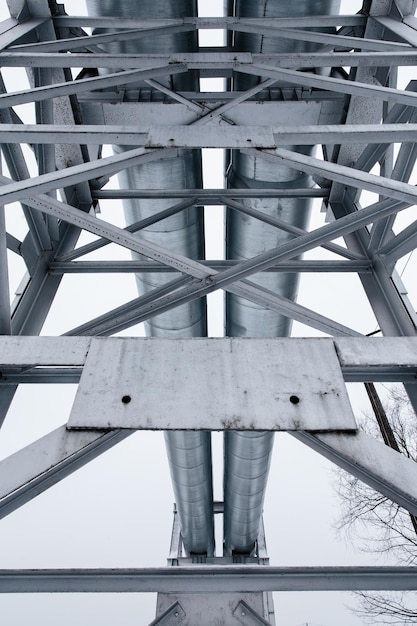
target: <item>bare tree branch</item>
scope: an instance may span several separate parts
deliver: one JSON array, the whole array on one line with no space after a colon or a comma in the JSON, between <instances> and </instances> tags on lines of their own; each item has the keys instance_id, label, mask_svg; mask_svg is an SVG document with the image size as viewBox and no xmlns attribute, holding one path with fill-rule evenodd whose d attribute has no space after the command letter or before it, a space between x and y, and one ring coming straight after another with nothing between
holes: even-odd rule
<instances>
[{"instance_id":1,"label":"bare tree branch","mask_svg":"<svg viewBox=\"0 0 417 626\"><path fill-rule=\"evenodd\" d=\"M408 512L346 472L336 469L335 487L341 501L342 509L341 515L336 524L337 531L343 534L363 551L393 560L402 565L417 565L417 541L416 526ZM395 444L395 448L410 459L417 460L417 422L415 414L402 387L394 385L389 391L385 409L383 433L381 430L381 420L369 415L363 415L360 421L360 428L376 438L384 440L387 445L391 445L387 440L387 432ZM374 593L358 592L354 594L359 600L359 604L351 610L364 619L364 623L375 624L417 624L417 592L398 592Z\"/></svg>"}]
</instances>

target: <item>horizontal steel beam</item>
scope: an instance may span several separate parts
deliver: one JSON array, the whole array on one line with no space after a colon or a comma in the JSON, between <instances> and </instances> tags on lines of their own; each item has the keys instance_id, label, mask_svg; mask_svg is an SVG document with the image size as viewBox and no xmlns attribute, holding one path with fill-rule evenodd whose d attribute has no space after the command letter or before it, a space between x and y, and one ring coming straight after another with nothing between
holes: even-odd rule
<instances>
[{"instance_id":1,"label":"horizontal steel beam","mask_svg":"<svg viewBox=\"0 0 417 626\"><path fill-rule=\"evenodd\" d=\"M79 68L140 69L149 69L155 66L155 62L172 64L185 63L189 70L195 69L204 70L214 69L220 72L227 70L237 70L237 65L263 64L267 63L272 69L277 68L352 67L362 66L367 67L385 67L413 66L417 64L417 51L410 49L410 51L370 52L322 52L299 54L263 54L216 52L180 53L173 55L138 55L71 53L46 53L0 52L0 65L7 67L40 67ZM322 77L311 75L313 79ZM354 82L349 85L354 89Z\"/></svg>"},{"instance_id":2,"label":"horizontal steel beam","mask_svg":"<svg viewBox=\"0 0 417 626\"><path fill-rule=\"evenodd\" d=\"M0 380L1 394L5 392L6 387L10 388L14 385L29 383L30 384L78 384L82 373L82 367L34 367L30 369L25 369L18 371L14 370L4 370L1 375Z\"/></svg>"},{"instance_id":3,"label":"horizontal steel beam","mask_svg":"<svg viewBox=\"0 0 417 626\"><path fill-rule=\"evenodd\" d=\"M129 593L152 592L177 593L203 593L277 591L332 591L355 590L417 590L417 567L297 567L291 568L254 565L250 566L205 566L197 566L135 569L90 569L0 570L0 593Z\"/></svg>"},{"instance_id":4,"label":"horizontal steel beam","mask_svg":"<svg viewBox=\"0 0 417 626\"><path fill-rule=\"evenodd\" d=\"M249 33L261 34L282 39L298 40L347 49L378 51L401 50L407 51L410 47L408 43L371 39L324 32L315 32L311 30L303 30L298 28L276 27L268 24L250 23L243 20L227 25L227 30ZM169 25L162 25L151 28L134 28L108 32L104 34L97 34L50 41L45 41L14 46L13 50L26 52L75 50L113 42L132 41L149 37L154 37L192 31L196 30L196 24L184 23Z\"/></svg>"},{"instance_id":5,"label":"horizontal steel beam","mask_svg":"<svg viewBox=\"0 0 417 626\"><path fill-rule=\"evenodd\" d=\"M45 337L29 336L25 337L17 336L4 337L0 336L0 366L17 367L23 367L40 365L49 366L53 366L84 365L87 354L89 350L92 338L86 337L78 337L69 339L65 337Z\"/></svg>"},{"instance_id":6,"label":"horizontal steel beam","mask_svg":"<svg viewBox=\"0 0 417 626\"><path fill-rule=\"evenodd\" d=\"M0 366L16 367L20 366L53 365L62 366L83 365L92 342L122 341L122 338L100 339L93 337L50 337L0 336ZM305 338L305 342L333 343L341 365L344 370L367 367L372 371L378 367L390 367L394 370L400 368L417 368L417 337L383 337L377 338L358 337L354 338ZM200 338L193 339L173 339L169 341L180 344L185 343L194 343L197 349L200 344ZM278 345L282 342L290 344L297 342L299 338L276 338L270 340ZM128 340L133 344L150 341L142 338L133 337ZM230 338L220 339L216 337L215 342L230 343ZM265 341L254 337L245 341L256 343ZM153 338L151 342L167 341ZM125 337L122 342L127 342Z\"/></svg>"},{"instance_id":7,"label":"horizontal steel beam","mask_svg":"<svg viewBox=\"0 0 417 626\"><path fill-rule=\"evenodd\" d=\"M58 143L145 145L149 148L179 147L212 148L272 148L276 146L357 143L380 144L417 142L417 124L318 125L304 126L247 126L211 125L209 133L206 126L151 126L73 125L0 124L0 142L5 143L19 143L52 144Z\"/></svg>"},{"instance_id":8,"label":"horizontal steel beam","mask_svg":"<svg viewBox=\"0 0 417 626\"><path fill-rule=\"evenodd\" d=\"M12 337L0 337L0 366L2 370L1 383L6 384L10 382L50 382L57 377L66 382L77 382L85 362L92 341L108 341L104 338L80 337ZM381 338L351 337L345 338L340 337L332 339L324 338L320 342L333 342L344 379L348 382L360 382L380 380L390 381L397 380L417 382L417 337L389 337ZM171 340L179 342L194 342L198 353L199 340ZM132 337L132 345L143 340ZM286 338L285 342L294 342L295 338ZM306 338L306 342L316 340ZM157 338L153 340L154 344L158 342ZM256 343L256 338L249 340ZM282 338L273 341L281 342Z\"/></svg>"},{"instance_id":9,"label":"horizontal steel beam","mask_svg":"<svg viewBox=\"0 0 417 626\"><path fill-rule=\"evenodd\" d=\"M19 384L78 384L82 373L82 367L61 367L57 368L51 367L37 367L30 369L16 372L11 372L5 371L0 379L0 387L4 388ZM417 384L417 376L416 371L406 367L359 367L355 367L341 368L344 382L382 382L413 384Z\"/></svg>"},{"instance_id":10,"label":"horizontal steel beam","mask_svg":"<svg viewBox=\"0 0 417 626\"><path fill-rule=\"evenodd\" d=\"M157 262L132 260L120 261L99 261L76 261L70 262L58 261L50 263L49 270L51 274L78 273L138 273L166 273L175 272L175 270ZM339 261L330 259L313 261L309 260L289 261L280 263L265 270L267 272L283 272L287 273L300 272L324 273L333 272L340 273L353 272L368 273L372 272L372 261L368 260L358 261ZM201 260L197 262L220 271L236 265L239 261L233 260Z\"/></svg>"},{"instance_id":11,"label":"horizontal steel beam","mask_svg":"<svg viewBox=\"0 0 417 626\"><path fill-rule=\"evenodd\" d=\"M329 194L328 189L311 188L277 189L263 188L257 189L169 189L165 190L143 189L124 190L118 189L92 190L92 197L95 199L102 199L106 200L115 199L124 199L145 198L149 199L170 198L195 198L195 204L212 204L216 205L223 204L222 198L233 198L237 199L248 198L295 198L299 197L308 198L327 198Z\"/></svg>"},{"instance_id":12,"label":"horizontal steel beam","mask_svg":"<svg viewBox=\"0 0 417 626\"><path fill-rule=\"evenodd\" d=\"M191 24L202 29L223 29L235 26L240 24L265 26L265 18L234 17L230 16L216 17L186 17L174 19L160 19L150 18L138 20L133 18L112 17L72 16L59 16L52 18L56 26L75 27L110 28L116 30L138 28L145 30L151 28L165 27L186 24ZM352 15L327 15L291 18L282 17L278 18L268 17L268 27L275 28L323 28L323 26L333 27L344 26L364 26L367 19L364 15L354 14Z\"/></svg>"}]
</instances>

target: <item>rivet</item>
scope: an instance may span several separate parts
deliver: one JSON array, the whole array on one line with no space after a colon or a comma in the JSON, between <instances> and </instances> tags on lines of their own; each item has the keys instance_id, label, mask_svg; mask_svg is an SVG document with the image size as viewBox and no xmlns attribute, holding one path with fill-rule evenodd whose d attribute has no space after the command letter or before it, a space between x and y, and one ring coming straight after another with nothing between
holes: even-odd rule
<instances>
[{"instance_id":1,"label":"rivet","mask_svg":"<svg viewBox=\"0 0 417 626\"><path fill-rule=\"evenodd\" d=\"M123 402L121 403L127 404L131 402L131 396L129 395L124 395L121 400Z\"/></svg>"},{"instance_id":2,"label":"rivet","mask_svg":"<svg viewBox=\"0 0 417 626\"><path fill-rule=\"evenodd\" d=\"M300 402L300 398L299 397L295 395L291 395L289 399L292 404L298 404Z\"/></svg>"}]
</instances>

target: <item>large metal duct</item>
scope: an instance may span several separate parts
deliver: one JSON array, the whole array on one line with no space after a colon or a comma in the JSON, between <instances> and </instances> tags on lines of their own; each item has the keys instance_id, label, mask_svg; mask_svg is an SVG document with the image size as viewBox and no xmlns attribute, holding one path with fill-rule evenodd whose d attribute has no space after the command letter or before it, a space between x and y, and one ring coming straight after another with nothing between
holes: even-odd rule
<instances>
[{"instance_id":1,"label":"large metal duct","mask_svg":"<svg viewBox=\"0 0 417 626\"><path fill-rule=\"evenodd\" d=\"M214 554L214 537L211 450L211 438L208 432L170 432L165 433L166 443L174 491L185 550L189 554ZM183 150L174 158L166 158L124 171L119 177L121 187L129 189L197 188L202 187L201 153L195 150ZM140 236L186 256L196 259L204 258L203 214L199 210L192 208L170 217L152 227L141 231ZM197 15L197 0L118 0L87 0L88 13L92 16L109 16L129 18L174 18ZM197 337L206 335L206 304L204 298L155 317L147 323L147 334L151 336L172 337ZM113 52L160 54L197 50L197 34L193 32L155 37L111 44L107 49ZM124 202L124 211L129 224L172 206L171 200L129 200ZM171 280L173 275L163 274L138 274L136 278L139 292L143 294ZM171 77L168 86L174 89L193 91L198 91L198 77L194 72ZM149 92L149 86L142 84L138 88ZM117 151L124 150L122 146L116 146Z\"/></svg>"},{"instance_id":2,"label":"large metal duct","mask_svg":"<svg viewBox=\"0 0 417 626\"><path fill-rule=\"evenodd\" d=\"M250 554L255 546L262 512L273 441L273 433L240 433L226 432L225 437L225 459L224 492L225 509L224 524L225 550L227 554ZM297 170L273 164L259 155L253 156L233 150L228 168L227 184L229 188L300 188L312 185L311 180ZM237 211L226 209L226 254L228 259L246 259L284 243L291 235ZM291 320L231 294L226 295L226 335L231 336L260 337L289 335L291 330ZM339 10L339 0L264 0L260 3L249 0L226 0L226 14L242 17L298 17L312 15L336 14ZM289 52L306 51L316 49L316 45L282 38L243 33L236 33L229 41L234 50L258 53ZM310 201L305 199L250 200L242 203L295 226L305 228L308 224L310 212ZM254 278L257 283L274 292L291 299L297 298L298 279L295 274L265 273ZM238 73L232 86L238 91L248 89L256 83L258 79Z\"/></svg>"}]
</instances>

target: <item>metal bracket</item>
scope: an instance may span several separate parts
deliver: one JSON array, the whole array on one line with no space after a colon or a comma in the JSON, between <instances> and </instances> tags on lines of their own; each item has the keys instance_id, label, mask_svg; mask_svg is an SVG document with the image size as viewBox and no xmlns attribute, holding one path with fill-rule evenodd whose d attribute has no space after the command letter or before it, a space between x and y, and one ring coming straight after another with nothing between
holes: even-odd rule
<instances>
[{"instance_id":1,"label":"metal bracket","mask_svg":"<svg viewBox=\"0 0 417 626\"><path fill-rule=\"evenodd\" d=\"M176 601L172 606L168 608L165 612L150 623L149 626L175 626L181 623L186 616L186 614L178 601Z\"/></svg>"},{"instance_id":2,"label":"metal bracket","mask_svg":"<svg viewBox=\"0 0 417 626\"><path fill-rule=\"evenodd\" d=\"M239 603L236 608L233 612L234 617L242 624L245 626L271 626L270 622L267 621L262 617L245 602L242 599Z\"/></svg>"}]
</instances>

